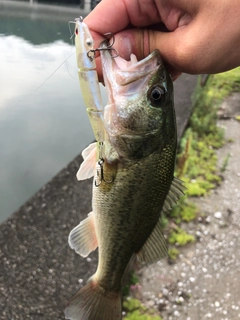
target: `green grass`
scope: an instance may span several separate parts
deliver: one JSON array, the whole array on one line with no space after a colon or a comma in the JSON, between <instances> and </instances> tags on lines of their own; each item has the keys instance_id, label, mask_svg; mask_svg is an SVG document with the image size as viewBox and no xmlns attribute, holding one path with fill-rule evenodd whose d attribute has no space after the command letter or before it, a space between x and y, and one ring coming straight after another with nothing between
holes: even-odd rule
<instances>
[{"instance_id":1,"label":"green grass","mask_svg":"<svg viewBox=\"0 0 240 320\"><path fill-rule=\"evenodd\" d=\"M174 206L173 210L170 212L169 217L173 219L176 224L180 224L182 221L187 222L189 222L193 220L197 217L198 213L198 209L196 205L188 200L187 197L188 196L182 196L176 206Z\"/></svg>"},{"instance_id":2,"label":"green grass","mask_svg":"<svg viewBox=\"0 0 240 320\"><path fill-rule=\"evenodd\" d=\"M220 166L220 171L222 172L226 172L225 171L228 165L229 157L230 159L230 154L228 153L224 159L221 168Z\"/></svg>"},{"instance_id":3,"label":"green grass","mask_svg":"<svg viewBox=\"0 0 240 320\"><path fill-rule=\"evenodd\" d=\"M162 318L158 315L156 315L156 311L154 309L150 309L143 305L141 303L138 299L128 298L130 299L126 299L123 303L123 308L126 313L126 315L124 318L124 320L162 320Z\"/></svg>"},{"instance_id":4,"label":"green grass","mask_svg":"<svg viewBox=\"0 0 240 320\"><path fill-rule=\"evenodd\" d=\"M179 246L183 246L187 244L188 243L195 241L195 237L185 232L183 229L179 228L175 228L170 234L168 238L168 242L171 244L174 244Z\"/></svg>"},{"instance_id":5,"label":"green grass","mask_svg":"<svg viewBox=\"0 0 240 320\"><path fill-rule=\"evenodd\" d=\"M235 116L235 119L238 121L240 121L240 115Z\"/></svg>"},{"instance_id":6,"label":"green grass","mask_svg":"<svg viewBox=\"0 0 240 320\"><path fill-rule=\"evenodd\" d=\"M174 247L172 249L171 247L168 251L168 257L174 261L177 259L180 253L179 250Z\"/></svg>"},{"instance_id":7,"label":"green grass","mask_svg":"<svg viewBox=\"0 0 240 320\"><path fill-rule=\"evenodd\" d=\"M131 286L136 285L138 282L138 278L134 271L130 272L128 279L127 284L123 286L122 293L123 297L125 297L129 295Z\"/></svg>"}]
</instances>

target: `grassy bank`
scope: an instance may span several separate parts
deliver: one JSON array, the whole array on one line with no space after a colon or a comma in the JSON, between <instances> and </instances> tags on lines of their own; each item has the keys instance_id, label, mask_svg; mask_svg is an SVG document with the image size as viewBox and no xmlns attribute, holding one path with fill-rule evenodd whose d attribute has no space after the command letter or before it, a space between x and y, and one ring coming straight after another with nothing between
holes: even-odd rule
<instances>
[{"instance_id":1,"label":"grassy bank","mask_svg":"<svg viewBox=\"0 0 240 320\"><path fill-rule=\"evenodd\" d=\"M226 143L231 143L231 141L226 141L224 137L224 130L217 125L217 120L219 107L222 101L233 92L240 90L240 67L228 72L210 76L206 84L202 87L200 78L197 87L193 96L193 111L187 128L181 140L176 165L176 176L183 180L186 187L185 196L181 198L179 204L174 207L167 220L167 224L174 222L174 227L168 230L169 235L168 239L170 244L185 245L186 243L194 241L193 237L189 235L179 227L182 223L191 221L203 215L194 204L191 199L193 197L205 196L213 189L217 187L222 181L222 173L226 168L228 162L228 158L225 159L224 163L219 166L216 151ZM172 257L170 248L170 258L176 258L176 249Z\"/></svg>"}]
</instances>

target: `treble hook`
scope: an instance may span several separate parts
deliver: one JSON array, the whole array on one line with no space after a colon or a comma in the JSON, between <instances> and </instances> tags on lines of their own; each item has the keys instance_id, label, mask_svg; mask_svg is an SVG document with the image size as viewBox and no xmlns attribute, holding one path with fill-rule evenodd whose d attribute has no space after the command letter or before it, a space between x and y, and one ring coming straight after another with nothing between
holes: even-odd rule
<instances>
[{"instance_id":1,"label":"treble hook","mask_svg":"<svg viewBox=\"0 0 240 320\"><path fill-rule=\"evenodd\" d=\"M111 53L112 58L115 58L119 56L119 55L118 51L114 48L113 47L113 46L115 42L115 38L113 33L109 32L107 33L105 33L104 36L111 36L110 39L112 39L112 43L107 45L107 47L105 47L101 48L101 47L94 49L89 50L87 53L88 58L92 61L95 58L97 50L99 52L101 51L108 50L112 52L113 50L115 53L115 55L112 55Z\"/></svg>"},{"instance_id":2,"label":"treble hook","mask_svg":"<svg viewBox=\"0 0 240 320\"><path fill-rule=\"evenodd\" d=\"M97 176L99 177L100 181L98 184L95 179L95 186L98 187L99 187L102 182L103 181L108 184L111 184L113 181L113 179L109 180L106 180L104 177L104 172L103 168L104 160L103 158L100 158L98 162L98 164L100 167L100 174L98 170L97 172Z\"/></svg>"}]
</instances>

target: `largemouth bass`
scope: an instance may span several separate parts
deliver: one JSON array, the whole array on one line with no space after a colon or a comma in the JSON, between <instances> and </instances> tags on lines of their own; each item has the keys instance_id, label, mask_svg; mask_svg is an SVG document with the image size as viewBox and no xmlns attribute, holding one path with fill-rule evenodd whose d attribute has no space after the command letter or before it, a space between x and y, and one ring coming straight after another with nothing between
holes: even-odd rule
<instances>
[{"instance_id":1,"label":"largemouth bass","mask_svg":"<svg viewBox=\"0 0 240 320\"><path fill-rule=\"evenodd\" d=\"M156 50L139 62L133 54L129 62L119 57L113 59L111 53L107 48L107 44L103 42L101 52L104 80L108 95L108 104L103 110L104 141L92 144L83 152L84 161L78 173L78 179L84 179L94 175L92 206L93 210L84 221L72 230L69 236L69 244L76 252L85 257L98 247L98 264L96 272L84 287L80 289L70 301L65 311L66 318L74 320L122 320L121 291L123 274L134 256L143 264L149 264L157 261L167 255L167 245L161 229L161 215L169 210L182 193L183 187L181 181L174 177L174 170L177 141L172 81L162 62L159 51Z\"/></svg>"}]
</instances>

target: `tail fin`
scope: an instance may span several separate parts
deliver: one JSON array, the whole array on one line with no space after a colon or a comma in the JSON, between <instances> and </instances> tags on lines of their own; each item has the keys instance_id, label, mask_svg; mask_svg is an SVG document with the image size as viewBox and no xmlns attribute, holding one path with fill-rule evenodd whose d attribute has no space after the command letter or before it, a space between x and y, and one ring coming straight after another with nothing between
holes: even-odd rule
<instances>
[{"instance_id":1,"label":"tail fin","mask_svg":"<svg viewBox=\"0 0 240 320\"><path fill-rule=\"evenodd\" d=\"M78 291L69 302L65 310L65 318L73 320L122 320L121 294L116 292L107 292L91 280L88 284Z\"/></svg>"}]
</instances>

